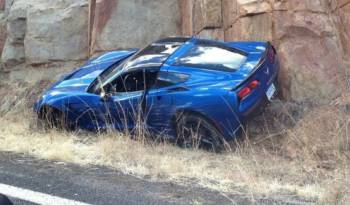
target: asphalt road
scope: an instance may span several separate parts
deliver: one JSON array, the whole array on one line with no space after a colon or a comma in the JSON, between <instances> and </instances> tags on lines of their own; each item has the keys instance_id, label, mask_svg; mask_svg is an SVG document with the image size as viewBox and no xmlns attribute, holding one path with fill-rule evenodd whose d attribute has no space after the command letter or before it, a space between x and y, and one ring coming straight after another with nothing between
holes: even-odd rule
<instances>
[{"instance_id":1,"label":"asphalt road","mask_svg":"<svg viewBox=\"0 0 350 205\"><path fill-rule=\"evenodd\" d=\"M75 204L118 205L150 204L154 205L163 204L231 204L308 204L308 202L297 200L281 201L269 199L259 199L253 202L246 196L237 194L227 195L194 186L182 186L170 183L151 182L147 180L124 174L102 167L91 166L89 167L82 167L74 165L57 162L50 162L36 159L22 155L18 155L7 153L0 153L0 192L6 191L17 197L9 197L16 205L31 205L41 200L48 204ZM53 203L48 201L50 200L56 201Z\"/></svg>"}]
</instances>

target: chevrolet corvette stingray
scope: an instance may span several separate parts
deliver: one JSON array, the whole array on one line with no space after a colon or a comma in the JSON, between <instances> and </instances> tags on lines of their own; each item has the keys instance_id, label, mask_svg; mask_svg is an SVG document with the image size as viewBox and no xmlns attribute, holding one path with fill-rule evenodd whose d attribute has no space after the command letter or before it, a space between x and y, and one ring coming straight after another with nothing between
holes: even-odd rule
<instances>
[{"instance_id":1,"label":"chevrolet corvette stingray","mask_svg":"<svg viewBox=\"0 0 350 205\"><path fill-rule=\"evenodd\" d=\"M94 59L90 60L81 67L62 77L47 90L34 105L34 109L40 120L50 127L78 128L90 130L100 130L111 129L132 131L141 127L153 133L169 138L186 147L201 146L216 149L222 146L224 142L234 139L244 123L259 110L265 107L275 95L279 65L275 48L268 42L228 42L203 39L195 37L170 37L155 42L142 49L121 50L106 53Z\"/></svg>"}]
</instances>

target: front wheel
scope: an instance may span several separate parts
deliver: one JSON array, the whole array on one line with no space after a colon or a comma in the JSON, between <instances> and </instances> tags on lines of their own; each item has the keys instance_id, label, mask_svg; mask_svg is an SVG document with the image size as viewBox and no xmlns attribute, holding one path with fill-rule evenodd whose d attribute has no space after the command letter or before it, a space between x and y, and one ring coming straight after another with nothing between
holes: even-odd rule
<instances>
[{"instance_id":1,"label":"front wheel","mask_svg":"<svg viewBox=\"0 0 350 205\"><path fill-rule=\"evenodd\" d=\"M203 117L199 115L190 113L182 113L176 117L176 128L177 138L176 142L181 146L187 148L199 148L216 152L220 152L222 150L224 141L222 136L212 123Z\"/></svg>"},{"instance_id":2,"label":"front wheel","mask_svg":"<svg viewBox=\"0 0 350 205\"><path fill-rule=\"evenodd\" d=\"M47 107L43 108L38 117L38 126L45 129L52 129L54 128L60 130L71 130L73 129L73 125L69 122L65 114L58 110L54 108L50 107Z\"/></svg>"}]
</instances>

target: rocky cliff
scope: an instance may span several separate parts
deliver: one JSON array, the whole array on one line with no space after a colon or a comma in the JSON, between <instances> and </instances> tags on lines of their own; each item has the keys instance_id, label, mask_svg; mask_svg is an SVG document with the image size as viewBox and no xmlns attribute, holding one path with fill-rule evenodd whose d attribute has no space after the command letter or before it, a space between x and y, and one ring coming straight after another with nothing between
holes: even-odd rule
<instances>
[{"instance_id":1,"label":"rocky cliff","mask_svg":"<svg viewBox=\"0 0 350 205\"><path fill-rule=\"evenodd\" d=\"M10 72L14 65L22 64L31 65L40 65L55 62L67 62L83 60L98 52L123 48L141 47L158 38L173 35L192 35L229 41L254 40L271 41L278 50L282 69L279 78L284 97L289 100L299 102L328 103L340 95L344 91L348 92L348 77L349 69L346 65L346 60L350 58L350 0L107 0L0 0L0 45L2 68L2 72Z\"/></svg>"}]
</instances>

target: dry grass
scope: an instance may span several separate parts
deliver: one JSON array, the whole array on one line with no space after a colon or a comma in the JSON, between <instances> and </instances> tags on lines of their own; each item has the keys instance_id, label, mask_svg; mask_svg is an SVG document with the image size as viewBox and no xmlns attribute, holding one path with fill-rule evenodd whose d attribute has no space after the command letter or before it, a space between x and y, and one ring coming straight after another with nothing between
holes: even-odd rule
<instances>
[{"instance_id":1,"label":"dry grass","mask_svg":"<svg viewBox=\"0 0 350 205\"><path fill-rule=\"evenodd\" d=\"M233 150L222 154L214 154L199 150L186 150L164 143L150 143L143 141L135 141L121 134L111 132L103 134L95 135L88 133L66 133L54 131L45 132L37 130L32 127L33 117L28 110L28 86L12 85L23 94L15 95L0 103L12 102L13 108L8 112L3 111L0 120L0 150L26 154L45 159L76 163L83 165L100 165L107 166L120 171L153 180L170 181L182 184L195 184L229 194L241 194L251 198L264 196L276 198L302 198L314 201L319 204L348 204L350 191L350 116L349 99L345 97L330 105L300 111L300 107L292 108L286 104L277 102L263 115L256 119L245 139L239 142Z\"/></svg>"},{"instance_id":2,"label":"dry grass","mask_svg":"<svg viewBox=\"0 0 350 205\"><path fill-rule=\"evenodd\" d=\"M107 166L118 169L123 172L156 180L174 181L183 184L190 183L196 183L202 186L225 192L242 192L243 195L247 189L253 193L266 194L273 194L282 190L287 191L294 191L290 194L295 194L310 197L319 197L321 188L313 185L307 186L300 186L296 183L286 183L280 179L275 175L286 174L291 175L298 170L284 170L286 166L291 166L276 156L272 158L267 156L262 153L256 154L251 154L229 153L218 155L198 150L184 150L171 145L163 144L154 145L148 144L143 144L118 134L111 134L99 135L98 137L80 136L76 134L51 131L47 133L32 131L27 123L1 119L0 124L5 126L0 126L0 131L2 134L0 138L0 150L27 154L35 156L39 158L69 162L85 165L90 164Z\"/></svg>"}]
</instances>

